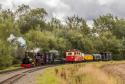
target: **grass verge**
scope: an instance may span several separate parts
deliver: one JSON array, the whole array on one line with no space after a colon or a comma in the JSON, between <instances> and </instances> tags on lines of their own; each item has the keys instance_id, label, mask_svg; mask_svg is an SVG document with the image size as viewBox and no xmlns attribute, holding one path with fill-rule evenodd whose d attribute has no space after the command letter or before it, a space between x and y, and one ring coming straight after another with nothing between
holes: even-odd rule
<instances>
[{"instance_id":1,"label":"grass verge","mask_svg":"<svg viewBox=\"0 0 125 84\"><path fill-rule=\"evenodd\" d=\"M39 77L38 80L38 84L59 84L61 82L58 78L57 76L56 78L56 76L53 69L51 71L51 68L49 68L45 70L44 74ZM42 79L42 80L41 81L41 79Z\"/></svg>"},{"instance_id":2,"label":"grass verge","mask_svg":"<svg viewBox=\"0 0 125 84\"><path fill-rule=\"evenodd\" d=\"M38 84L122 84L122 80L117 76L111 75L113 74L108 73L101 69L103 65L104 66L110 64L120 64L125 63L125 61L110 61L106 62L92 62L84 63L72 64L68 64L55 67L46 69L44 72L45 73L40 75L42 76L39 76L37 82L38 80Z\"/></svg>"},{"instance_id":3,"label":"grass verge","mask_svg":"<svg viewBox=\"0 0 125 84\"><path fill-rule=\"evenodd\" d=\"M15 64L17 65L13 65L8 67L0 67L0 72L3 71L14 70L20 68L20 64Z\"/></svg>"}]
</instances>

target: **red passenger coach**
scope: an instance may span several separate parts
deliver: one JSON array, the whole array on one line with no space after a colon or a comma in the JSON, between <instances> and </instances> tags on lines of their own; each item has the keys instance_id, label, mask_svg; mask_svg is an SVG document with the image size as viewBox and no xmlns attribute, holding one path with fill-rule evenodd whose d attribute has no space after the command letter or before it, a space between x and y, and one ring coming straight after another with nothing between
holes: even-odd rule
<instances>
[{"instance_id":1,"label":"red passenger coach","mask_svg":"<svg viewBox=\"0 0 125 84\"><path fill-rule=\"evenodd\" d=\"M77 50L67 50L66 52L65 50L66 60L68 62L78 62L82 61L82 55L81 51Z\"/></svg>"}]
</instances>

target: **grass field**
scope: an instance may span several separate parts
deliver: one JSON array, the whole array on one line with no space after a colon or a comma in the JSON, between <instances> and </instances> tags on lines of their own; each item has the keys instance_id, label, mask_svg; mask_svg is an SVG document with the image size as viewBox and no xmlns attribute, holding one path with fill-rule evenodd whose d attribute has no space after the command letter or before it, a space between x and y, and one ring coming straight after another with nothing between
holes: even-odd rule
<instances>
[{"instance_id":1,"label":"grass field","mask_svg":"<svg viewBox=\"0 0 125 84\"><path fill-rule=\"evenodd\" d=\"M14 65L7 67L0 67L0 71L1 71L14 70L20 68L20 64L16 64L18 65Z\"/></svg>"},{"instance_id":2,"label":"grass field","mask_svg":"<svg viewBox=\"0 0 125 84\"><path fill-rule=\"evenodd\" d=\"M112 73L108 73L103 70L102 69L103 66L111 64L120 64L125 63L125 61L110 61L108 62L93 62L85 63L69 64L63 65L51 68L47 68L44 72L44 73L41 74L41 76L39 76L37 82L38 80L38 84L122 84L122 80L120 79L121 78L115 75L110 74Z\"/></svg>"}]
</instances>

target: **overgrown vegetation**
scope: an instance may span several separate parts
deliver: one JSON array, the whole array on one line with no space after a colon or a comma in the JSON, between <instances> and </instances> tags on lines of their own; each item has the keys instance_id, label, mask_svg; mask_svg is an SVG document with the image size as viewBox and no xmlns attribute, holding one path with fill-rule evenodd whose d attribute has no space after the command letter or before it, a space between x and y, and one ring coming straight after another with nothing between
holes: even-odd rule
<instances>
[{"instance_id":1,"label":"overgrown vegetation","mask_svg":"<svg viewBox=\"0 0 125 84\"><path fill-rule=\"evenodd\" d=\"M20 65L19 64L15 64L17 65L13 65L8 67L4 66L6 67L0 67L0 72L5 71L13 70L20 69Z\"/></svg>"},{"instance_id":2,"label":"overgrown vegetation","mask_svg":"<svg viewBox=\"0 0 125 84\"><path fill-rule=\"evenodd\" d=\"M47 15L47 11L43 8L31 8L27 5L20 5L17 9L13 11L9 9L8 10L2 9L0 11L0 65L1 67L5 66L9 66L16 63L19 63L21 58L22 58L24 50L17 44L14 45L7 41L7 38L11 35L9 34L13 34L18 37L23 37L26 41L27 45L27 49L32 49L38 47L45 51L48 50L52 49L56 49L62 52L67 49L79 49L86 53L97 53L103 51L108 51L113 53L113 59L125 59L124 53L125 47L125 20L114 16L110 14L104 15L97 18L92 21L94 21L93 28L90 28L87 24L85 19L81 17L77 16L71 16L66 18L65 20L65 24L62 24L62 22L56 18L50 18L50 20L46 19Z\"/></svg>"},{"instance_id":3,"label":"overgrown vegetation","mask_svg":"<svg viewBox=\"0 0 125 84\"><path fill-rule=\"evenodd\" d=\"M96 62L92 63L94 62L91 63L71 64L64 65L55 67L53 68L49 68L44 71L44 75L43 72L40 77L39 75L37 82L38 80L38 84L123 84L123 80L121 79L120 78L120 77L113 75L110 73L105 72L101 67L108 64L116 64L125 63L123 62Z\"/></svg>"}]
</instances>

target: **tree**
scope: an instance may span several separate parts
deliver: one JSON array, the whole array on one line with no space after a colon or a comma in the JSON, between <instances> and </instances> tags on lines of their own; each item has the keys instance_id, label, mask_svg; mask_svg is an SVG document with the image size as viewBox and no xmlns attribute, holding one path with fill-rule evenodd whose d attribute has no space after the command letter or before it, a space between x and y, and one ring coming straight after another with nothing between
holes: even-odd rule
<instances>
[{"instance_id":1,"label":"tree","mask_svg":"<svg viewBox=\"0 0 125 84\"><path fill-rule=\"evenodd\" d=\"M12 11L8 10L4 10L0 11L0 16L1 14L0 21L0 38L4 40L8 40L7 39L11 33L12 34L19 35L20 33L19 34L19 29L17 28L15 24L14 15Z\"/></svg>"},{"instance_id":2,"label":"tree","mask_svg":"<svg viewBox=\"0 0 125 84\"><path fill-rule=\"evenodd\" d=\"M114 18L111 14L107 14L107 15L100 16L99 18L95 19L94 18L94 23L93 32L96 33L100 34L101 33L106 31L110 31L114 29L115 23L117 19L118 18Z\"/></svg>"},{"instance_id":3,"label":"tree","mask_svg":"<svg viewBox=\"0 0 125 84\"><path fill-rule=\"evenodd\" d=\"M58 30L62 28L64 26L62 25L60 20L55 18L52 18L51 21L49 21L47 25L48 29L46 30L52 31L57 30L58 28Z\"/></svg>"},{"instance_id":4,"label":"tree","mask_svg":"<svg viewBox=\"0 0 125 84\"><path fill-rule=\"evenodd\" d=\"M68 29L73 30L80 31L84 34L86 35L90 33L88 25L87 25L85 20L83 18L73 15L75 16L69 17L67 17L66 21L67 27Z\"/></svg>"},{"instance_id":5,"label":"tree","mask_svg":"<svg viewBox=\"0 0 125 84\"><path fill-rule=\"evenodd\" d=\"M121 40L116 38L116 36L115 36L109 31L105 32L103 32L100 36L99 34L99 38L98 36L93 42L94 42L95 49L99 52L112 52L113 56L113 59L122 59L120 58L124 59L123 58L120 54L120 51L118 51L122 48L122 44ZM117 55L119 56L116 56Z\"/></svg>"},{"instance_id":6,"label":"tree","mask_svg":"<svg viewBox=\"0 0 125 84\"><path fill-rule=\"evenodd\" d=\"M13 61L13 57L11 55L12 50L11 46L10 46L4 42L0 40L0 47L1 45L0 50L0 64L1 68L7 66L11 65Z\"/></svg>"},{"instance_id":7,"label":"tree","mask_svg":"<svg viewBox=\"0 0 125 84\"><path fill-rule=\"evenodd\" d=\"M115 24L114 26L115 26L112 31L115 36L117 36L117 38L123 39L121 38L125 37L125 32L124 34L125 30L125 20L121 19L118 19Z\"/></svg>"},{"instance_id":8,"label":"tree","mask_svg":"<svg viewBox=\"0 0 125 84\"><path fill-rule=\"evenodd\" d=\"M23 34L27 33L30 29L41 30L42 31L45 27L46 26L44 16L48 14L47 13L43 8L38 8L32 9L28 6L26 5L22 5L18 7L17 11L16 15L17 13L18 18L17 22L19 26L21 33Z\"/></svg>"}]
</instances>

